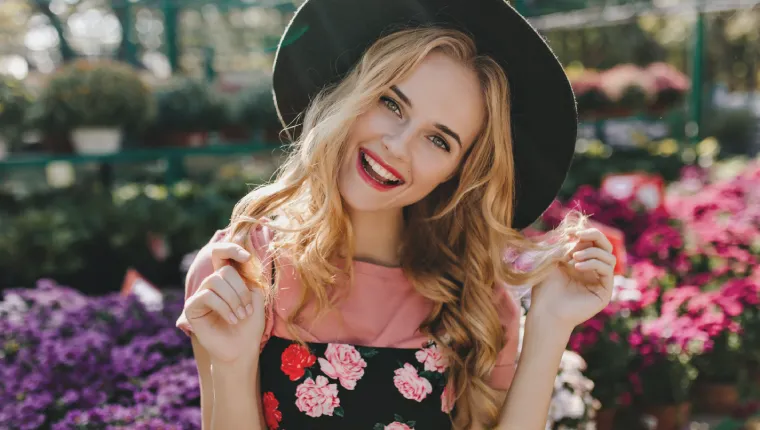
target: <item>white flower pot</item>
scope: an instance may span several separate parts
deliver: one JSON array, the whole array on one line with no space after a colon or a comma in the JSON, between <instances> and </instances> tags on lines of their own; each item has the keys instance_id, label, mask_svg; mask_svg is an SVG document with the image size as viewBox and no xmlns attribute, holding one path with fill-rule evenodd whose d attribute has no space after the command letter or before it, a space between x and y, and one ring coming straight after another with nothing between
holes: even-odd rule
<instances>
[{"instance_id":1,"label":"white flower pot","mask_svg":"<svg viewBox=\"0 0 760 430\"><path fill-rule=\"evenodd\" d=\"M122 134L122 130L118 128L102 127L104 128L88 127L74 129L71 133L72 143L77 153L89 155L98 155L111 154L117 152L121 149Z\"/></svg>"}]
</instances>

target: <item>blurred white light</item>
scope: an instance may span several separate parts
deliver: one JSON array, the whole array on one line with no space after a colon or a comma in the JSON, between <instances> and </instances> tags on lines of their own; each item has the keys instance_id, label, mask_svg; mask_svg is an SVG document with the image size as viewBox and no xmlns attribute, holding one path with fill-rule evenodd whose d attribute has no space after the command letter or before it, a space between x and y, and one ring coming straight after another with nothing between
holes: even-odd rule
<instances>
[{"instance_id":1,"label":"blurred white light","mask_svg":"<svg viewBox=\"0 0 760 430\"><path fill-rule=\"evenodd\" d=\"M92 55L102 54L105 51L111 50L121 42L121 27L120 23L114 14L95 9L89 9L84 12L73 14L67 21L68 27L71 33L71 44L81 52Z\"/></svg>"},{"instance_id":2,"label":"blurred white light","mask_svg":"<svg viewBox=\"0 0 760 430\"><path fill-rule=\"evenodd\" d=\"M171 75L171 66L168 60L164 54L157 52L147 52L142 57L142 62L155 76L162 79L167 78Z\"/></svg>"},{"instance_id":3,"label":"blurred white light","mask_svg":"<svg viewBox=\"0 0 760 430\"><path fill-rule=\"evenodd\" d=\"M26 61L23 57L16 55L11 55L13 56L0 57L0 73L5 73L9 74L17 79L24 79L27 75L29 70L28 65Z\"/></svg>"},{"instance_id":4,"label":"blurred white light","mask_svg":"<svg viewBox=\"0 0 760 430\"><path fill-rule=\"evenodd\" d=\"M57 46L59 42L59 38L57 33L53 27L49 25L41 26L29 28L26 34L24 43L27 48L33 51L42 51L51 49Z\"/></svg>"}]
</instances>

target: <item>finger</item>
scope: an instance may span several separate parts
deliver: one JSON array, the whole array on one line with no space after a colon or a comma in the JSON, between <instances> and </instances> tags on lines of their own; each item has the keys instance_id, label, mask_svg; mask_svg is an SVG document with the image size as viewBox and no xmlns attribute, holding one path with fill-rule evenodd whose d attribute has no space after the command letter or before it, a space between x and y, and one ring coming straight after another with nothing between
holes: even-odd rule
<instances>
[{"instance_id":1,"label":"finger","mask_svg":"<svg viewBox=\"0 0 760 430\"><path fill-rule=\"evenodd\" d=\"M613 251L613 247L611 243L607 238L600 230L596 229L588 229L582 231L578 233L578 238L584 241L589 241L594 243L598 247L606 251L611 253Z\"/></svg>"},{"instance_id":2,"label":"finger","mask_svg":"<svg viewBox=\"0 0 760 430\"><path fill-rule=\"evenodd\" d=\"M237 324L238 320L225 300L221 297L212 289L207 289L197 294L197 296L193 298L196 301L190 306L204 306L216 313L225 320L233 324Z\"/></svg>"},{"instance_id":3,"label":"finger","mask_svg":"<svg viewBox=\"0 0 760 430\"><path fill-rule=\"evenodd\" d=\"M573 259L577 262L585 261L591 259L596 259L608 264L614 267L616 263L616 257L612 254L603 250L603 249L595 247L591 247L580 251L573 253Z\"/></svg>"},{"instance_id":4,"label":"finger","mask_svg":"<svg viewBox=\"0 0 760 430\"><path fill-rule=\"evenodd\" d=\"M237 315L241 319L245 318L245 313L240 313L237 311L244 309L244 305L240 298L233 288L218 272L210 276L207 280L208 286L207 288L213 291L226 302L230 309L230 311Z\"/></svg>"},{"instance_id":5,"label":"finger","mask_svg":"<svg viewBox=\"0 0 760 430\"><path fill-rule=\"evenodd\" d=\"M249 316L253 313L252 298L251 292L248 288L238 272L231 266L225 266L217 272L236 293L241 303L240 307L235 311L239 318L245 318L247 314Z\"/></svg>"},{"instance_id":6,"label":"finger","mask_svg":"<svg viewBox=\"0 0 760 430\"><path fill-rule=\"evenodd\" d=\"M608 264L596 259L591 259L582 262L578 262L574 265L575 269L581 272L588 272L593 271L597 273L605 284L612 279L613 268Z\"/></svg>"},{"instance_id":7,"label":"finger","mask_svg":"<svg viewBox=\"0 0 760 430\"><path fill-rule=\"evenodd\" d=\"M211 251L212 263L215 271L228 264L226 260L234 260L242 263L248 261L251 254L239 245L232 243L222 243L214 246Z\"/></svg>"}]
</instances>

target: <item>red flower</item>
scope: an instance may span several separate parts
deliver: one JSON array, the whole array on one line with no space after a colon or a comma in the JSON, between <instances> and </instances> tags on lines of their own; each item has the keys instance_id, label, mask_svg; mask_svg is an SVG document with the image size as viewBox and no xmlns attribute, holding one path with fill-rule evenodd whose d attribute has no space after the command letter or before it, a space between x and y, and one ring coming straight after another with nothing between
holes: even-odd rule
<instances>
[{"instance_id":1,"label":"red flower","mask_svg":"<svg viewBox=\"0 0 760 430\"><path fill-rule=\"evenodd\" d=\"M291 381L296 381L303 377L305 373L305 369L310 367L316 363L316 356L312 355L307 347L294 343L284 350L281 357L281 370L287 375L288 375Z\"/></svg>"},{"instance_id":2,"label":"red flower","mask_svg":"<svg viewBox=\"0 0 760 430\"><path fill-rule=\"evenodd\" d=\"M266 423L269 430L275 430L279 428L279 424L282 419L282 413L278 410L279 402L275 397L272 392L266 392L263 396L263 402L264 414Z\"/></svg>"}]
</instances>

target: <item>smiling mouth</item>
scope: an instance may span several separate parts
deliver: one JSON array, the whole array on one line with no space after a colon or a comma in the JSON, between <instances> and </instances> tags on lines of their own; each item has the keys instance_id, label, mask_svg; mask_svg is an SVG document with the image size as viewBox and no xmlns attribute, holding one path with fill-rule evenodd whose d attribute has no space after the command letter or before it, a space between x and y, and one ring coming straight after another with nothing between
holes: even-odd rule
<instances>
[{"instance_id":1,"label":"smiling mouth","mask_svg":"<svg viewBox=\"0 0 760 430\"><path fill-rule=\"evenodd\" d=\"M398 186L404 183L404 181L389 171L368 155L364 150L360 150L359 154L361 165L364 171L372 180L385 187L393 187Z\"/></svg>"}]
</instances>

